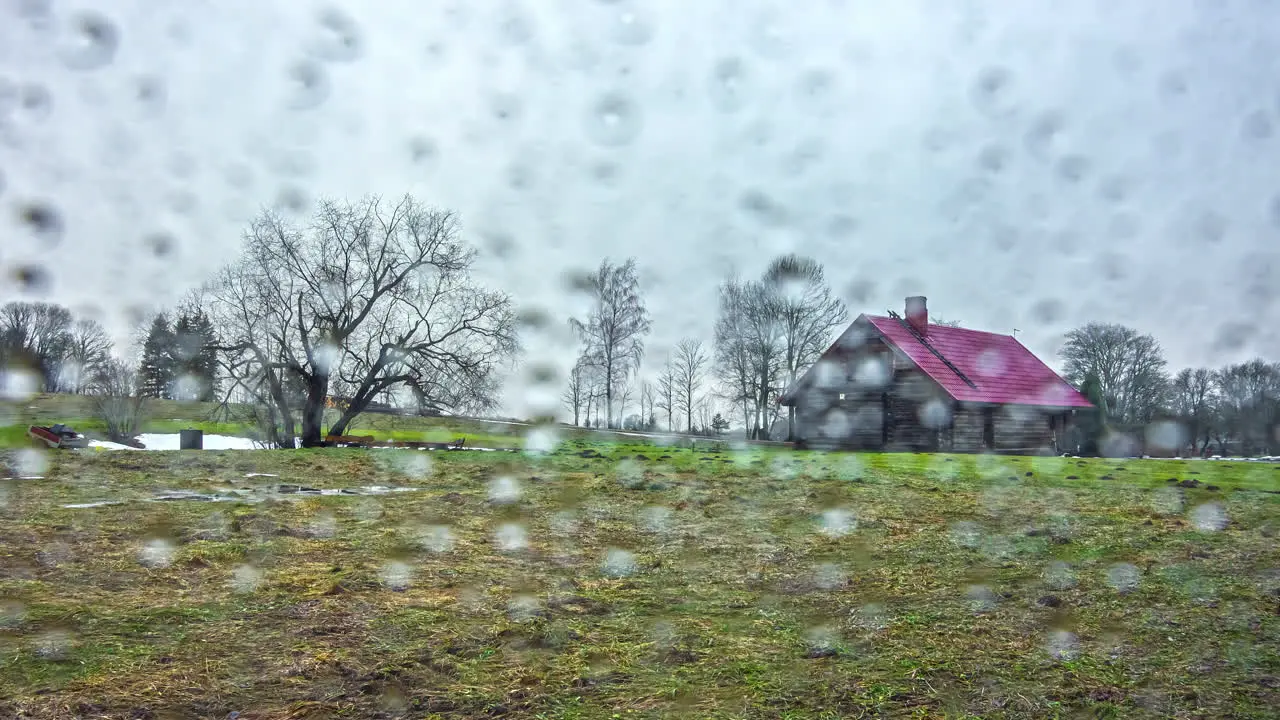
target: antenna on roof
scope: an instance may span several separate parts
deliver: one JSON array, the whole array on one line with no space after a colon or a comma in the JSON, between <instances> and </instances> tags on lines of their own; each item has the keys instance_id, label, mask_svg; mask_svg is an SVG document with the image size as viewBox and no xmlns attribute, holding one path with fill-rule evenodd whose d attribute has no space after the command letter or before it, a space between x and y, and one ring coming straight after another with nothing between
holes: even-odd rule
<instances>
[{"instance_id":1,"label":"antenna on roof","mask_svg":"<svg viewBox=\"0 0 1280 720\"><path fill-rule=\"evenodd\" d=\"M1016 339L1017 333L1018 335L1019 329L1018 328L1013 328L1012 334Z\"/></svg>"}]
</instances>

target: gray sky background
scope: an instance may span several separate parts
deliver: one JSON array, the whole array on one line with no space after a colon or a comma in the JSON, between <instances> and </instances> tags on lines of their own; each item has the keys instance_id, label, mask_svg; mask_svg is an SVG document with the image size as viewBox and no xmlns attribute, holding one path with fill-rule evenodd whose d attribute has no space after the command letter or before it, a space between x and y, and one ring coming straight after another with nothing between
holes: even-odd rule
<instances>
[{"instance_id":1,"label":"gray sky background","mask_svg":"<svg viewBox=\"0 0 1280 720\"><path fill-rule=\"evenodd\" d=\"M648 350L656 364L681 335L711 336L717 283L730 268L755 275L774 253L796 251L818 258L855 313L901 309L904 294L926 293L933 313L978 329L1011 332L1052 362L1062 331L1091 319L1131 324L1160 338L1173 366L1231 361L1259 353L1280 360L1280 108L1280 7L1262 0L1025 2L676 0L316 3L237 0L50 3L0 0L0 298L19 295L13 268L40 262L51 274L47 298L96 312L119 334L129 309L169 303L235 254L244 222L259 208L287 198L409 193L461 212L468 236L484 249L483 278L561 320L582 308L561 283L563 272L634 254L642 267L655 329ZM77 39L72 10L96 7L119 35L114 54ZM39 237L16 220L17 207L30 200L47 200L62 214L61 240ZM528 337L530 359L570 363L573 344L559 332ZM176 252L156 258L147 240L160 232L174 237ZM348 20L357 42L344 46L324 17ZM515 414L532 401L517 377L507 402ZM299 64L319 80L306 87L296 79Z\"/></svg>"}]
</instances>

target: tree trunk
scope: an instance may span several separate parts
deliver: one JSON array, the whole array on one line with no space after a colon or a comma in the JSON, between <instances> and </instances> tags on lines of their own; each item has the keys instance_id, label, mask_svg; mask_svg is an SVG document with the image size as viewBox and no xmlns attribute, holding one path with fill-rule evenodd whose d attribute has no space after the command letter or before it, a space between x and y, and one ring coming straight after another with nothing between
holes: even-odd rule
<instances>
[{"instance_id":1,"label":"tree trunk","mask_svg":"<svg viewBox=\"0 0 1280 720\"><path fill-rule=\"evenodd\" d=\"M306 400L303 412L302 423L301 445L305 448L321 447L324 443L323 424L328 385L328 377L316 375L308 379ZM332 429L335 434L344 434L346 423L341 422ZM344 418L349 414L356 404L354 400L344 414Z\"/></svg>"}]
</instances>

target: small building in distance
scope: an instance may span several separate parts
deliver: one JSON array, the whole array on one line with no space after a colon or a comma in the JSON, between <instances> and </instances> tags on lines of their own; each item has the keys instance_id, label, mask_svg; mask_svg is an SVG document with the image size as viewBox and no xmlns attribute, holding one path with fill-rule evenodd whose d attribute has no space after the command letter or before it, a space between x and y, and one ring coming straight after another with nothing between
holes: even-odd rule
<instances>
[{"instance_id":1,"label":"small building in distance","mask_svg":"<svg viewBox=\"0 0 1280 720\"><path fill-rule=\"evenodd\" d=\"M795 446L819 449L853 449L1048 454L1068 451L1068 435L1078 412L1092 410L1091 402L1012 336L929 323L926 297L907 297L905 317L891 311L888 316L859 315L814 365L783 394L782 404L796 409Z\"/></svg>"}]
</instances>

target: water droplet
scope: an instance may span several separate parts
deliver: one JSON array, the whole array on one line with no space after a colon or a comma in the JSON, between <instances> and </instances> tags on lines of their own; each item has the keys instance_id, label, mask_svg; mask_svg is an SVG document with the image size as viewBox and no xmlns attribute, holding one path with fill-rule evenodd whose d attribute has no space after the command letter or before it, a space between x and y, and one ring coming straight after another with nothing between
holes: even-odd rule
<instances>
[{"instance_id":1,"label":"water droplet","mask_svg":"<svg viewBox=\"0 0 1280 720\"><path fill-rule=\"evenodd\" d=\"M985 68L975 81L971 93L971 100L979 110L990 113L1001 113L1005 111L1008 97L1013 78L1011 73L1006 69L1001 67Z\"/></svg>"},{"instance_id":2,"label":"water droplet","mask_svg":"<svg viewBox=\"0 0 1280 720\"><path fill-rule=\"evenodd\" d=\"M998 602L998 596L990 589L983 585L971 585L966 588L965 594L971 610L976 613L984 613L995 609Z\"/></svg>"},{"instance_id":3,"label":"water droplet","mask_svg":"<svg viewBox=\"0 0 1280 720\"><path fill-rule=\"evenodd\" d=\"M49 630L38 635L34 640L33 649L36 656L45 660L61 660L65 659L72 645L72 638L69 632L62 630Z\"/></svg>"},{"instance_id":4,"label":"water droplet","mask_svg":"<svg viewBox=\"0 0 1280 720\"><path fill-rule=\"evenodd\" d=\"M243 564L235 567L231 581L231 587L235 592L244 593L250 593L257 589L261 583L262 577L261 571L251 565Z\"/></svg>"},{"instance_id":5,"label":"water droplet","mask_svg":"<svg viewBox=\"0 0 1280 720\"><path fill-rule=\"evenodd\" d=\"M974 548L978 546L981 539L981 531L979 526L975 523L971 521L956 521L950 527L950 536L953 542L961 547Z\"/></svg>"},{"instance_id":6,"label":"water droplet","mask_svg":"<svg viewBox=\"0 0 1280 720\"><path fill-rule=\"evenodd\" d=\"M819 526L820 532L831 537L841 537L857 529L857 520L853 513L846 509L838 508L832 508L823 512L819 519Z\"/></svg>"},{"instance_id":7,"label":"water droplet","mask_svg":"<svg viewBox=\"0 0 1280 720\"><path fill-rule=\"evenodd\" d=\"M599 97L593 102L588 116L587 131L588 135L599 144L606 146L622 146L630 143L640 134L643 123L639 106L626 95L616 92L610 92Z\"/></svg>"},{"instance_id":8,"label":"water droplet","mask_svg":"<svg viewBox=\"0 0 1280 720\"><path fill-rule=\"evenodd\" d=\"M1191 523L1199 530L1203 532L1214 532L1224 530L1228 524L1228 518L1224 509L1219 503L1206 503L1197 506L1191 510Z\"/></svg>"},{"instance_id":9,"label":"water droplet","mask_svg":"<svg viewBox=\"0 0 1280 720\"><path fill-rule=\"evenodd\" d=\"M144 543L138 554L138 561L144 566L150 568L167 568L172 562L176 549L171 541L161 538L153 538Z\"/></svg>"},{"instance_id":10,"label":"water droplet","mask_svg":"<svg viewBox=\"0 0 1280 720\"><path fill-rule=\"evenodd\" d=\"M532 621L543 614L542 604L535 597L527 595L514 595L508 603L507 612L510 619L514 622L522 623Z\"/></svg>"},{"instance_id":11,"label":"water droplet","mask_svg":"<svg viewBox=\"0 0 1280 720\"><path fill-rule=\"evenodd\" d=\"M36 478L43 477L49 468L49 461L46 451L36 448L23 448L13 453L11 457L13 472L17 477L26 478Z\"/></svg>"},{"instance_id":12,"label":"water droplet","mask_svg":"<svg viewBox=\"0 0 1280 720\"><path fill-rule=\"evenodd\" d=\"M834 563L821 563L814 568L813 575L813 582L815 587L824 590L833 590L842 586L845 582L845 575L840 566Z\"/></svg>"},{"instance_id":13,"label":"water droplet","mask_svg":"<svg viewBox=\"0 0 1280 720\"><path fill-rule=\"evenodd\" d=\"M488 487L489 499L496 504L510 504L518 501L522 493L521 487L516 479L508 476L500 476L491 480Z\"/></svg>"},{"instance_id":14,"label":"water droplet","mask_svg":"<svg viewBox=\"0 0 1280 720\"><path fill-rule=\"evenodd\" d=\"M1066 630L1053 630L1049 634L1046 644L1046 650L1052 659L1059 661L1069 661L1075 659L1079 653L1078 640L1074 633Z\"/></svg>"},{"instance_id":15,"label":"water droplet","mask_svg":"<svg viewBox=\"0 0 1280 720\"><path fill-rule=\"evenodd\" d=\"M709 93L713 106L723 112L735 112L746 106L749 76L746 67L742 60L734 57L720 59L712 68L709 84Z\"/></svg>"},{"instance_id":16,"label":"water droplet","mask_svg":"<svg viewBox=\"0 0 1280 720\"><path fill-rule=\"evenodd\" d=\"M409 588L412 582L413 574L413 568L405 562L393 560L384 564L380 573L381 582L388 588L397 592L403 591Z\"/></svg>"},{"instance_id":17,"label":"water droplet","mask_svg":"<svg viewBox=\"0 0 1280 720\"><path fill-rule=\"evenodd\" d=\"M529 453L545 454L554 452L559 443L559 433L554 427L548 426L533 428L525 435L525 451Z\"/></svg>"},{"instance_id":18,"label":"water droplet","mask_svg":"<svg viewBox=\"0 0 1280 720\"><path fill-rule=\"evenodd\" d=\"M119 32L112 22L104 16L93 12L80 12L72 18L70 28L70 40L60 50L59 55L68 69L80 71L94 70L110 64L114 59L119 43Z\"/></svg>"},{"instance_id":19,"label":"water droplet","mask_svg":"<svg viewBox=\"0 0 1280 720\"><path fill-rule=\"evenodd\" d=\"M619 44L635 46L646 44L652 38L653 32L651 23L644 17L640 10L634 7L627 7L617 14L613 23L612 36Z\"/></svg>"},{"instance_id":20,"label":"water droplet","mask_svg":"<svg viewBox=\"0 0 1280 720\"><path fill-rule=\"evenodd\" d=\"M1219 213L1211 209L1200 214L1194 223L1193 232L1201 241L1211 244L1217 244L1224 238L1227 230L1227 220Z\"/></svg>"},{"instance_id":21,"label":"water droplet","mask_svg":"<svg viewBox=\"0 0 1280 720\"><path fill-rule=\"evenodd\" d=\"M526 531L523 526L515 523L504 523L498 527L495 533L495 542L502 551L511 552L525 549L528 544Z\"/></svg>"},{"instance_id":22,"label":"water droplet","mask_svg":"<svg viewBox=\"0 0 1280 720\"><path fill-rule=\"evenodd\" d=\"M293 64L287 71L288 86L285 93L286 103L289 108L297 110L305 110L314 108L324 103L329 94L330 88L327 73L324 67L314 61L304 60Z\"/></svg>"},{"instance_id":23,"label":"water droplet","mask_svg":"<svg viewBox=\"0 0 1280 720\"><path fill-rule=\"evenodd\" d=\"M1058 161L1056 169L1058 176L1063 180L1069 183L1074 184L1081 182L1088 173L1090 167L1090 163L1088 159L1079 155L1066 155Z\"/></svg>"},{"instance_id":24,"label":"water droplet","mask_svg":"<svg viewBox=\"0 0 1280 720\"><path fill-rule=\"evenodd\" d=\"M671 512L668 508L660 506L650 506L643 509L641 513L641 518L646 530L653 533L662 533L667 531L670 526L670 522Z\"/></svg>"},{"instance_id":25,"label":"water droplet","mask_svg":"<svg viewBox=\"0 0 1280 720\"><path fill-rule=\"evenodd\" d=\"M442 525L430 525L423 528L419 535L419 541L422 546L435 553L442 553L450 551L454 544L454 538L449 527Z\"/></svg>"},{"instance_id":26,"label":"water droplet","mask_svg":"<svg viewBox=\"0 0 1280 720\"><path fill-rule=\"evenodd\" d=\"M602 571L606 576L618 578L628 576L638 571L637 561L632 553L621 549L613 548L608 550L602 563Z\"/></svg>"},{"instance_id":27,"label":"water droplet","mask_svg":"<svg viewBox=\"0 0 1280 720\"><path fill-rule=\"evenodd\" d=\"M1107 571L1107 582L1113 589L1122 594L1131 592L1137 588L1141 577L1141 571L1135 566L1129 563L1117 563L1110 566Z\"/></svg>"},{"instance_id":28,"label":"water droplet","mask_svg":"<svg viewBox=\"0 0 1280 720\"><path fill-rule=\"evenodd\" d=\"M1048 565L1044 573L1044 580L1049 587L1056 590L1064 590L1075 586L1076 582L1075 575L1071 567L1068 563L1061 561L1054 561Z\"/></svg>"},{"instance_id":29,"label":"water droplet","mask_svg":"<svg viewBox=\"0 0 1280 720\"><path fill-rule=\"evenodd\" d=\"M1159 514L1169 516L1181 513L1184 507L1183 494L1178 488L1170 487L1160 487L1153 491L1150 504L1153 510Z\"/></svg>"},{"instance_id":30,"label":"water droplet","mask_svg":"<svg viewBox=\"0 0 1280 720\"><path fill-rule=\"evenodd\" d=\"M1259 141L1270 139L1274 133L1274 124L1268 113L1264 110L1256 110L1246 115L1242 124L1241 133L1246 140Z\"/></svg>"},{"instance_id":31,"label":"water droplet","mask_svg":"<svg viewBox=\"0 0 1280 720\"><path fill-rule=\"evenodd\" d=\"M890 621L888 610L884 605L877 603L869 603L850 611L852 621L857 627L874 632L883 631L889 627Z\"/></svg>"},{"instance_id":32,"label":"water droplet","mask_svg":"<svg viewBox=\"0 0 1280 720\"><path fill-rule=\"evenodd\" d=\"M64 231L64 224L61 214L54 205L40 200L21 204L18 209L18 220L40 243L44 244L46 249L56 246L61 241Z\"/></svg>"},{"instance_id":33,"label":"water droplet","mask_svg":"<svg viewBox=\"0 0 1280 720\"><path fill-rule=\"evenodd\" d=\"M332 62L349 62L359 58L363 50L363 44L359 28L354 20L336 8L331 7L323 10L318 18L321 36L312 43L312 54L321 59Z\"/></svg>"}]
</instances>

